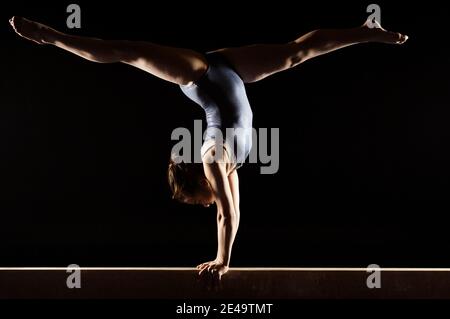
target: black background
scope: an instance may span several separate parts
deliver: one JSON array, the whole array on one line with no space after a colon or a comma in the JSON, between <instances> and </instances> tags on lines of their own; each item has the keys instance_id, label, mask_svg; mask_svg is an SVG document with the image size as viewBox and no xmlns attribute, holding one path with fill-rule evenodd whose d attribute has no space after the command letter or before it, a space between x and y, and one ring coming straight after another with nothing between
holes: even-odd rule
<instances>
[{"instance_id":1,"label":"black background","mask_svg":"<svg viewBox=\"0 0 450 319\"><path fill-rule=\"evenodd\" d=\"M151 1L102 2L81 1L82 29L69 31L65 26L67 1L51 2L34 1L0 5L1 68L0 91L0 206L0 265L5 266L66 266L74 263L83 266L190 266L215 258L216 248L215 210L180 204L171 200L166 180L166 166L171 147L170 134L175 127L192 127L194 119L203 118L202 110L186 98L177 86L125 65L94 64L52 47L41 47L20 39L9 28L8 19L15 14L43 22L68 33L112 39L142 40L203 51L255 43L279 43L292 40L306 32L319 28L357 26L365 20L368 2L307 4L285 0L257 4L223 0L203 2ZM296 68L248 86L247 91L254 113L254 127L280 127L280 171L274 175L259 175L259 164L249 164L240 169L241 201L241 225L233 252L232 266L368 266L449 267L447 221L450 168L449 58L446 11L439 2L423 4L380 2L383 27L408 34L411 40L404 46L367 44L350 48L310 61Z\"/></svg>"}]
</instances>

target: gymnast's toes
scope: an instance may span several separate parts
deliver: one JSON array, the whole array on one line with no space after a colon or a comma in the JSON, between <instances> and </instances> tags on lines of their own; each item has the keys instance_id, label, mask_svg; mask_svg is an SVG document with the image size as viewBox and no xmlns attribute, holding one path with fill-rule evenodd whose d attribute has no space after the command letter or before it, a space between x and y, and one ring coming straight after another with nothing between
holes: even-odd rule
<instances>
[{"instance_id":1,"label":"gymnast's toes","mask_svg":"<svg viewBox=\"0 0 450 319\"><path fill-rule=\"evenodd\" d=\"M21 17L13 16L9 21L9 22L14 30L18 35L35 43L39 44L43 44L43 38L41 30L43 26L35 22Z\"/></svg>"}]
</instances>

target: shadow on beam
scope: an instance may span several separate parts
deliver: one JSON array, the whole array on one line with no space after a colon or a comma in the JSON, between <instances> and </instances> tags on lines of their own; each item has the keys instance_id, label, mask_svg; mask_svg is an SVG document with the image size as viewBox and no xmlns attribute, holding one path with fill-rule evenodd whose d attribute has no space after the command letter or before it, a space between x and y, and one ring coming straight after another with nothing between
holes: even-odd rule
<instances>
[{"instance_id":1,"label":"shadow on beam","mask_svg":"<svg viewBox=\"0 0 450 319\"><path fill-rule=\"evenodd\" d=\"M98 299L129 299L226 299L230 298L243 299L407 299L450 299L450 269L381 269L381 288L368 289L366 279L370 275L365 268L233 268L222 278L222 287L217 291L211 291L206 288L204 282L199 280L196 269L190 268L81 268L81 289L68 289L66 283L69 274L66 268L0 268L0 299Z\"/></svg>"}]
</instances>

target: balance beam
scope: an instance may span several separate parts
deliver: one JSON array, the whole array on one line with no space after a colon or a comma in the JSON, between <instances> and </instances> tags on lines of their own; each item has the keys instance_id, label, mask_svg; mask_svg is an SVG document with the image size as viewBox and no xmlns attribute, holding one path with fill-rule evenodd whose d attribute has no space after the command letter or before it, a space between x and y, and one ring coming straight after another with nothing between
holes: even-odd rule
<instances>
[{"instance_id":1,"label":"balance beam","mask_svg":"<svg viewBox=\"0 0 450 319\"><path fill-rule=\"evenodd\" d=\"M222 287L217 291L208 290L198 276L195 268L102 268L80 268L81 288L68 289L66 282L69 275L68 268L0 268L0 299L206 299L386 299L450 299L450 269L426 268L380 268L381 288L368 288L366 282L368 275L367 268L233 268L222 278Z\"/></svg>"}]
</instances>

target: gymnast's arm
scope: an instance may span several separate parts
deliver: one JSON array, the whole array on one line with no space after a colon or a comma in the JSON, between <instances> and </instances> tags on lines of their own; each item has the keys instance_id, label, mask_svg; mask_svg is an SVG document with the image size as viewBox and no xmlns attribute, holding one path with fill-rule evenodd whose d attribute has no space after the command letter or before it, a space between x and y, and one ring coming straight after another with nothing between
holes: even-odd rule
<instances>
[{"instance_id":1,"label":"gymnast's arm","mask_svg":"<svg viewBox=\"0 0 450 319\"><path fill-rule=\"evenodd\" d=\"M209 165L208 162L204 164L205 174L210 184L214 194L217 207L217 221L218 243L217 256L214 261L200 265L200 272L207 271L216 274L220 277L228 271L231 255L232 246L236 235L239 223L239 211L233 199L233 190L237 191L236 185L237 173L233 172L229 177L227 176L226 163L220 163L212 161Z\"/></svg>"}]
</instances>

